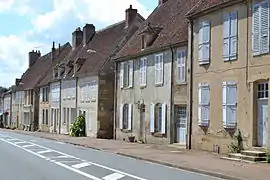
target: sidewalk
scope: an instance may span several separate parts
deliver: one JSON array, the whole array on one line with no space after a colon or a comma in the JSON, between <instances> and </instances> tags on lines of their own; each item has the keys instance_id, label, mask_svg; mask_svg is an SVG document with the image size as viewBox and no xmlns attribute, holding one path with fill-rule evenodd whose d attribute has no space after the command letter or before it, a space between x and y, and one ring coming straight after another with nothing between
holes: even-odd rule
<instances>
[{"instance_id":1,"label":"sidewalk","mask_svg":"<svg viewBox=\"0 0 270 180\"><path fill-rule=\"evenodd\" d=\"M53 134L38 132L31 132L15 130L2 130L5 131L10 131L24 134L39 137L63 142L71 144L83 146L103 151L105 151L125 156L148 161L165 165L186 170L214 176L217 177L233 180L269 180L270 174L270 164L251 164L240 162L236 162L225 160L220 159L220 156L211 153L198 151L188 151L184 149L180 149L168 146L162 145L154 145L131 143L113 140L96 139L87 137L83 137L77 138L71 137L64 135Z\"/></svg>"}]
</instances>

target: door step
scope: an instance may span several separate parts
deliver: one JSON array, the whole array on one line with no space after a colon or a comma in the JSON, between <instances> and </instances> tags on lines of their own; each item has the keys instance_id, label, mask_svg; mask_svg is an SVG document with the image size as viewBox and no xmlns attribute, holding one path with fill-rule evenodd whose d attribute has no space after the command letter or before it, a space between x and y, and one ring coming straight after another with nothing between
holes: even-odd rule
<instances>
[{"instance_id":1,"label":"door step","mask_svg":"<svg viewBox=\"0 0 270 180\"><path fill-rule=\"evenodd\" d=\"M222 159L237 161L246 162L265 162L266 160L266 152L262 151L257 151L249 150L245 150L247 151L243 151L240 153L232 153L227 156L229 157L222 157Z\"/></svg>"}]
</instances>

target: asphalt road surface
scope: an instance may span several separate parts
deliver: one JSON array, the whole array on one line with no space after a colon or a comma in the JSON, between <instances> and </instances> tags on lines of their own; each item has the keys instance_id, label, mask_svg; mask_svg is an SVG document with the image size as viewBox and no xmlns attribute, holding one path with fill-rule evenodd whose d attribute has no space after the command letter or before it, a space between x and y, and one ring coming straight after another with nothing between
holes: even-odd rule
<instances>
[{"instance_id":1,"label":"asphalt road surface","mask_svg":"<svg viewBox=\"0 0 270 180\"><path fill-rule=\"evenodd\" d=\"M40 138L19 134L8 132L4 132L0 131L0 179L3 180L81 180L161 180L218 180L217 178L172 168L126 157L114 154L81 147Z\"/></svg>"}]
</instances>

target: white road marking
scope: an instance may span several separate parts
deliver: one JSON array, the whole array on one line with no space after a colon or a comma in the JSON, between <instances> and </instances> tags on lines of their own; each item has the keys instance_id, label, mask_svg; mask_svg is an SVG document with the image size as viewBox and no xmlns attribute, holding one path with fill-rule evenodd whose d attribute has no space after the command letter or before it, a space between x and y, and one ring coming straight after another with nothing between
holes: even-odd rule
<instances>
[{"instance_id":1,"label":"white road marking","mask_svg":"<svg viewBox=\"0 0 270 180\"><path fill-rule=\"evenodd\" d=\"M64 144L66 143L60 142L55 142L58 144Z\"/></svg>"},{"instance_id":2,"label":"white road marking","mask_svg":"<svg viewBox=\"0 0 270 180\"><path fill-rule=\"evenodd\" d=\"M38 154L42 154L52 152L52 150L48 149L46 150L37 152Z\"/></svg>"},{"instance_id":3,"label":"white road marking","mask_svg":"<svg viewBox=\"0 0 270 180\"><path fill-rule=\"evenodd\" d=\"M112 173L114 174L111 174L107 176L102 178L104 180L117 180L122 178L126 176L125 175L117 173Z\"/></svg>"},{"instance_id":4,"label":"white road marking","mask_svg":"<svg viewBox=\"0 0 270 180\"><path fill-rule=\"evenodd\" d=\"M73 168L78 169L85 167L92 165L91 164L87 162L83 162L83 163L72 165Z\"/></svg>"},{"instance_id":5,"label":"white road marking","mask_svg":"<svg viewBox=\"0 0 270 180\"><path fill-rule=\"evenodd\" d=\"M21 146L24 148L32 147L36 145L30 144L28 145Z\"/></svg>"},{"instance_id":6,"label":"white road marking","mask_svg":"<svg viewBox=\"0 0 270 180\"><path fill-rule=\"evenodd\" d=\"M70 156L62 155L63 156L58 156L50 157L50 159L64 158L70 158Z\"/></svg>"},{"instance_id":7,"label":"white road marking","mask_svg":"<svg viewBox=\"0 0 270 180\"><path fill-rule=\"evenodd\" d=\"M14 144L23 144L28 142L20 141L18 142L14 142Z\"/></svg>"},{"instance_id":8,"label":"white road marking","mask_svg":"<svg viewBox=\"0 0 270 180\"><path fill-rule=\"evenodd\" d=\"M9 141L20 140L18 139L13 138L11 139L6 139Z\"/></svg>"},{"instance_id":9,"label":"white road marking","mask_svg":"<svg viewBox=\"0 0 270 180\"><path fill-rule=\"evenodd\" d=\"M85 161L81 159L65 153L63 153L59 151L50 149L44 146L39 145L34 143L29 142L27 143L32 144L38 147L45 149L47 149L43 151L37 152L32 151L7 140L0 138L0 140L10 144L23 150L27 152L37 156L48 161L58 165L69 170L84 176L90 178L88 179L97 180L104 180L103 178L101 179L99 178L84 172L72 167L56 161L57 160L50 159L50 157L45 157L47 156L42 155L42 153L50 152L54 152L60 154L64 156L68 156L70 158L76 159L85 162L87 161ZM92 162L87 162L89 163L92 165L105 169L115 172L113 174L117 173L119 174L133 178L137 180L148 180L131 174L125 173L115 169L108 167ZM19 140L21 139L17 139L15 140ZM41 154L39 153L41 152Z\"/></svg>"}]
</instances>

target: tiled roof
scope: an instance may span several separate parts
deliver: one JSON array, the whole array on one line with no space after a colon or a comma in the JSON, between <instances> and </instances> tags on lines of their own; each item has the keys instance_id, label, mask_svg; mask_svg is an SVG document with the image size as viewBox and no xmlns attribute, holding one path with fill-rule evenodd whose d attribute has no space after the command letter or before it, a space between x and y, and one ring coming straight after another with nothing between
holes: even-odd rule
<instances>
[{"instance_id":1,"label":"tiled roof","mask_svg":"<svg viewBox=\"0 0 270 180\"><path fill-rule=\"evenodd\" d=\"M141 49L141 37L140 32L150 23L152 27L157 27L162 28L158 36L151 46L144 49L144 53L146 51L157 50L161 48L167 47L170 45L188 41L188 21L185 15L194 5L201 0L168 0L163 4L157 7L147 19L140 28L135 34L127 43L116 56L115 58L119 58L127 56L135 56L138 54L143 52Z\"/></svg>"},{"instance_id":2,"label":"tiled roof","mask_svg":"<svg viewBox=\"0 0 270 180\"><path fill-rule=\"evenodd\" d=\"M81 51L78 55L76 59L80 58L84 58L85 60L84 64L78 72L76 72L76 76L81 77L83 76L96 74L102 70L105 64L110 60L112 56L120 50L127 41L137 30L141 24L143 20L139 14L138 14L137 18L133 24L129 28L125 28L125 20L110 26L102 30L96 32L93 38ZM93 51L90 54L88 50Z\"/></svg>"},{"instance_id":3,"label":"tiled roof","mask_svg":"<svg viewBox=\"0 0 270 180\"><path fill-rule=\"evenodd\" d=\"M53 63L51 63L51 52L48 53L44 55L37 59L35 63L30 67L29 67L23 75L21 79L20 85L18 86L17 90L24 90L31 89L35 88L42 79L42 78L47 79L47 77L45 77L46 73L48 76L50 73L47 74L47 72L51 69L52 66L58 62L59 62L59 60L64 58L67 54L67 51L69 51L71 47L72 46L68 43L67 43L60 48L61 49L60 54L57 56L56 57ZM56 49L56 52L58 52L58 49Z\"/></svg>"},{"instance_id":4,"label":"tiled roof","mask_svg":"<svg viewBox=\"0 0 270 180\"><path fill-rule=\"evenodd\" d=\"M231 2L235 2L240 0L201 0L186 14L188 16L192 16L209 9L225 3Z\"/></svg>"}]
</instances>

